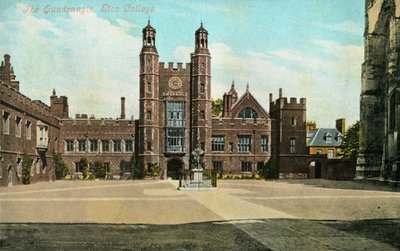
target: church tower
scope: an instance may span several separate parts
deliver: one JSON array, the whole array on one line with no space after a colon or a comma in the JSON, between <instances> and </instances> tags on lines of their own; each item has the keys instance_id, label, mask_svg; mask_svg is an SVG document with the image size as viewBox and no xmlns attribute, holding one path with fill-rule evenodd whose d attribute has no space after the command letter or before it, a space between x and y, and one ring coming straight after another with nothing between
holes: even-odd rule
<instances>
[{"instance_id":1,"label":"church tower","mask_svg":"<svg viewBox=\"0 0 400 251\"><path fill-rule=\"evenodd\" d=\"M212 111L211 88L211 57L208 48L208 31L204 28L202 22L200 28L195 33L195 51L191 55L192 74L191 75L191 151L199 145L205 152L205 166L211 166L211 141Z\"/></svg>"},{"instance_id":2,"label":"church tower","mask_svg":"<svg viewBox=\"0 0 400 251\"><path fill-rule=\"evenodd\" d=\"M147 26L142 30L143 44L140 56L140 106L139 131L138 129L139 142L140 142L138 151L140 159L143 159L146 164L157 163L159 162L159 126L160 122L159 105L159 56L156 47L156 31L150 24L150 19Z\"/></svg>"}]
</instances>

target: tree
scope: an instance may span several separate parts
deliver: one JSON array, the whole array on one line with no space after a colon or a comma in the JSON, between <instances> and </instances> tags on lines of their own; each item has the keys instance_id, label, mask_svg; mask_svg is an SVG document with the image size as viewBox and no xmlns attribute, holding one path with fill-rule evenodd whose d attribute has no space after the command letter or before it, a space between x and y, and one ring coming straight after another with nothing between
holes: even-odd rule
<instances>
[{"instance_id":1,"label":"tree","mask_svg":"<svg viewBox=\"0 0 400 251\"><path fill-rule=\"evenodd\" d=\"M33 161L33 160L28 154L24 154L21 161L22 161L22 180L23 184L30 184L31 169Z\"/></svg>"},{"instance_id":2,"label":"tree","mask_svg":"<svg viewBox=\"0 0 400 251\"><path fill-rule=\"evenodd\" d=\"M339 148L338 156L348 159L353 159L357 158L359 151L359 129L360 129L359 125L359 121L357 121L357 122L350 126L345 134L342 139L342 142Z\"/></svg>"},{"instance_id":3,"label":"tree","mask_svg":"<svg viewBox=\"0 0 400 251\"><path fill-rule=\"evenodd\" d=\"M147 171L146 169L144 160L141 159L131 163L132 167L131 175L133 179L142 179L147 175Z\"/></svg>"},{"instance_id":4,"label":"tree","mask_svg":"<svg viewBox=\"0 0 400 251\"><path fill-rule=\"evenodd\" d=\"M60 153L53 152L53 159L55 167L56 180L57 179L63 179L69 174L69 170Z\"/></svg>"},{"instance_id":5,"label":"tree","mask_svg":"<svg viewBox=\"0 0 400 251\"><path fill-rule=\"evenodd\" d=\"M223 107L223 101L220 97L219 99L213 99L212 102L212 115L214 116L218 116L222 113Z\"/></svg>"},{"instance_id":6,"label":"tree","mask_svg":"<svg viewBox=\"0 0 400 251\"><path fill-rule=\"evenodd\" d=\"M92 166L92 174L93 174L95 178L99 178L102 179L106 178L107 170L107 169L103 162L101 161L95 161Z\"/></svg>"}]
</instances>

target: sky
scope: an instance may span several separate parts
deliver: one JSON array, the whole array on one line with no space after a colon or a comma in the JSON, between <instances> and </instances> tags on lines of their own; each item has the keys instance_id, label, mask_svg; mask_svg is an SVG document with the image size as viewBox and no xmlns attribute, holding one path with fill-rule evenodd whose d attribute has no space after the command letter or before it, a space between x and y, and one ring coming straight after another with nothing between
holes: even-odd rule
<instances>
[{"instance_id":1,"label":"sky","mask_svg":"<svg viewBox=\"0 0 400 251\"><path fill-rule=\"evenodd\" d=\"M156 43L161 62L189 62L190 53L194 51L194 34L201 21L209 33L209 47L212 59L212 98L222 98L223 92L228 92L234 79L239 96L245 91L247 83L251 92L265 109L269 111L269 93L277 97L279 88L283 88L283 97L307 97L307 120L314 120L319 127L334 127L336 118L346 118L347 126L359 119L359 98L361 82L361 65L363 61L364 0L330 0L250 0L174 1L170 0L156 1L132 0L0 0L0 55L9 54L22 93L34 100L39 99L48 104L53 87L57 93L68 97L71 118L77 113L93 114L97 117L116 118L120 115L120 96L126 97L126 109L127 117L139 118L139 55L142 44L142 30L149 18L157 33ZM65 11L65 7L69 10L81 8L81 12Z\"/></svg>"}]
</instances>

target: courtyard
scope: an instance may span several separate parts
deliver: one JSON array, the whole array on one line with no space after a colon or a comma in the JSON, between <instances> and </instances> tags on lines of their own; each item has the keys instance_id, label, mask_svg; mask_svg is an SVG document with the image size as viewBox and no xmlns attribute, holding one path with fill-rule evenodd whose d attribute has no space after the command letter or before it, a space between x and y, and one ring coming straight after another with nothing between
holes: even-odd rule
<instances>
[{"instance_id":1,"label":"courtyard","mask_svg":"<svg viewBox=\"0 0 400 251\"><path fill-rule=\"evenodd\" d=\"M74 249L136 249L143 250L166 249L181 249L284 250L397 250L400 246L400 192L386 187L360 183L319 180L288 181L234 180L218 180L218 191L178 191L178 181L147 180L149 181L60 181L2 188L0 194L0 246L7 249L26 248L41 249L45 248Z\"/></svg>"}]
</instances>

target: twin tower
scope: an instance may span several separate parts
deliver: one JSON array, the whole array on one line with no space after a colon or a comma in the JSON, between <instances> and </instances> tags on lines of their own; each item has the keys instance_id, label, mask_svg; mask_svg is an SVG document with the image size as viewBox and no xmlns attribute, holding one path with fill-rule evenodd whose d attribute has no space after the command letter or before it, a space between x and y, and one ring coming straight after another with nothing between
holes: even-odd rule
<instances>
[{"instance_id":1,"label":"twin tower","mask_svg":"<svg viewBox=\"0 0 400 251\"><path fill-rule=\"evenodd\" d=\"M136 134L138 145L138 157L144 160L148 167L154 164L160 165L160 170L176 170L178 169L162 165L177 165L188 170L190 153L197 147L201 147L205 152L205 158L211 154L211 124L212 112L211 89L211 59L208 47L208 33L202 24L195 34L195 50L191 55L191 61L184 66L179 62L175 68L173 63L168 63L168 67L160 61L156 46L156 31L149 23L143 30L143 44L140 56L140 115ZM164 176L168 174L160 174Z\"/></svg>"}]
</instances>

